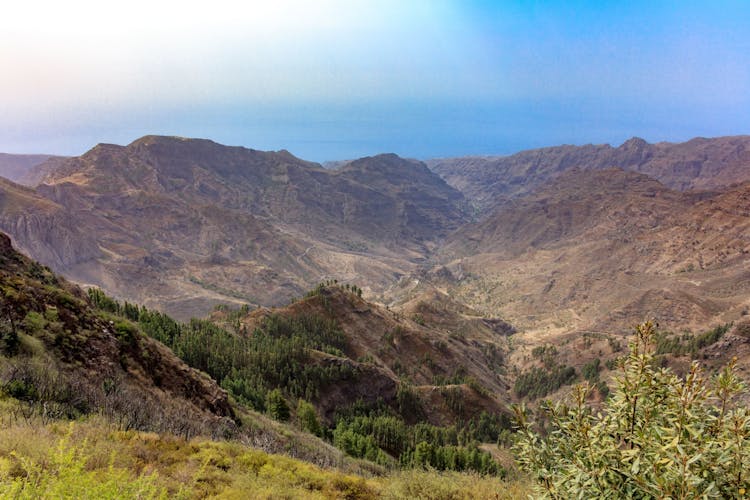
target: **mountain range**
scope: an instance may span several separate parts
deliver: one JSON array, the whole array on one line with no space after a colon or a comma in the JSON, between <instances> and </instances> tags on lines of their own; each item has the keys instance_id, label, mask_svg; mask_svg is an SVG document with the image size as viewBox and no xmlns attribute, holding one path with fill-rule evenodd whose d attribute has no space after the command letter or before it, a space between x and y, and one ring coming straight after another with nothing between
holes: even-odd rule
<instances>
[{"instance_id":1,"label":"mountain range","mask_svg":"<svg viewBox=\"0 0 750 500\"><path fill-rule=\"evenodd\" d=\"M581 331L620 336L634 323L653 317L667 330L697 332L742 318L750 308L750 271L748 267L750 207L750 137L742 136L651 144L635 137L618 146L563 146L527 151L504 157L472 157L418 161L387 154L325 165L300 160L287 151L267 152L221 145L208 140L146 135L126 146L100 144L78 158L51 157L25 170L26 187L7 180L0 181L0 229L10 235L21 250L84 286L98 286L116 297L168 312L179 319L206 316L219 304L257 308L285 306L324 280L356 283L368 300L411 318L425 316L415 306L434 312L432 322L448 324L447 332L462 328L445 312L507 324L531 348ZM356 360L374 347L374 340L362 333L349 357ZM398 380L390 360L376 363L386 379ZM440 355L416 344L409 349L434 359ZM376 327L364 323L361 330L384 332L405 326ZM489 382L495 392L507 390L511 382L507 381ZM398 362L412 367L421 358L412 353ZM411 374L418 385L439 374ZM488 381L492 377L480 367L470 375ZM442 340L412 324L419 337ZM465 349L449 357L475 356ZM358 324L356 315L339 322Z\"/></svg>"},{"instance_id":2,"label":"mountain range","mask_svg":"<svg viewBox=\"0 0 750 500\"><path fill-rule=\"evenodd\" d=\"M651 144L635 136L616 148L609 145L560 146L524 151L510 156L490 157L466 157L429 160L428 165L451 185L460 190L480 212L487 211L502 201L533 192L546 182L571 168L594 170L615 167L644 174L657 180L669 188L680 191L720 189L735 183L750 180L750 171L746 168L750 161L750 136L733 136L716 138L696 138L683 143L663 143Z\"/></svg>"}]
</instances>

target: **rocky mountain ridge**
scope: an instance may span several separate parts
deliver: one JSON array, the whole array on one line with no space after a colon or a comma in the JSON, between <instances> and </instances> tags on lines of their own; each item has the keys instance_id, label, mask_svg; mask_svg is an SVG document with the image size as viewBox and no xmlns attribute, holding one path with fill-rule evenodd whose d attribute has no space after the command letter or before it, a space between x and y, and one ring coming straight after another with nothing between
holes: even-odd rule
<instances>
[{"instance_id":1,"label":"rocky mountain ridge","mask_svg":"<svg viewBox=\"0 0 750 500\"><path fill-rule=\"evenodd\" d=\"M450 187L422 163L389 154L349 161L332 170L298 159L286 151L268 152L220 145L209 140L146 136L126 146L100 144L79 158L51 159L43 180L34 191L5 181L0 186L0 228L12 233L24 250L82 283L98 285L117 296L166 310L182 318L207 313L217 303L281 305L321 281L332 278L360 282L368 295L386 303L407 300L399 280L417 279L434 265L448 274L439 289L492 316L500 316L526 328L614 326L617 320L635 320L652 310L643 305L651 300L673 325L704 326L715 314L733 315L744 307L745 189L741 183L748 174L745 136L694 140L681 144L650 144L635 138L619 146L563 146L519 153L510 157L444 161L432 167L465 193ZM476 222L469 216L469 204L486 207Z\"/></svg>"},{"instance_id":2,"label":"rocky mountain ridge","mask_svg":"<svg viewBox=\"0 0 750 500\"><path fill-rule=\"evenodd\" d=\"M678 191L720 189L735 183L750 180L750 136L732 136L715 138L696 138L683 143L660 142L652 145L639 138L632 138L616 148L609 145L559 146L523 151L509 156L493 157L466 157L428 160L427 164L450 184L458 189L482 212L488 211L502 201L530 193L552 178L571 168L590 170L616 167L645 174Z\"/></svg>"}]
</instances>

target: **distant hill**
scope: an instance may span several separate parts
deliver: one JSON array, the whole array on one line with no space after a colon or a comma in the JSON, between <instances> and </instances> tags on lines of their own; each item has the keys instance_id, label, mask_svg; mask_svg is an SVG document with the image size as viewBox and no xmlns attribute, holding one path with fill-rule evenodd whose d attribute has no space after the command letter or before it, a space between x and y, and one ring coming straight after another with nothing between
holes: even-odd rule
<instances>
[{"instance_id":1,"label":"distant hill","mask_svg":"<svg viewBox=\"0 0 750 500\"><path fill-rule=\"evenodd\" d=\"M14 154L0 153L0 176L15 182L27 185L33 185L34 176L31 174L34 168L48 161L63 158L58 156L50 155L22 154Z\"/></svg>"},{"instance_id":2,"label":"distant hill","mask_svg":"<svg viewBox=\"0 0 750 500\"><path fill-rule=\"evenodd\" d=\"M483 213L504 200L530 193L550 179L571 168L590 170L616 167L645 174L659 181L669 188L681 191L696 189L715 189L750 180L750 135L713 138L696 138L684 143L664 143L650 144L640 138L632 138L618 147L608 145L560 146L524 151L509 156L495 157L465 157L429 160L427 164L450 184L458 189Z\"/></svg>"}]
</instances>

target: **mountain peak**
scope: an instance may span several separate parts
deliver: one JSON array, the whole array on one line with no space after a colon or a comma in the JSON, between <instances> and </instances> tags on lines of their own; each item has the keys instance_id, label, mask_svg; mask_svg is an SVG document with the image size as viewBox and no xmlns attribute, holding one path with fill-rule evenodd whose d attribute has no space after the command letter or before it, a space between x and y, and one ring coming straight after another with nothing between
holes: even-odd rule
<instances>
[{"instance_id":1,"label":"mountain peak","mask_svg":"<svg viewBox=\"0 0 750 500\"><path fill-rule=\"evenodd\" d=\"M148 146L156 144L185 143L203 143L218 144L208 139L190 138L179 136L156 135L151 134L139 138L131 142L127 147L136 146Z\"/></svg>"},{"instance_id":2,"label":"mountain peak","mask_svg":"<svg viewBox=\"0 0 750 500\"><path fill-rule=\"evenodd\" d=\"M87 151L84 155L95 152L106 151L118 151L124 148L122 145L111 143L97 143L94 147Z\"/></svg>"},{"instance_id":3,"label":"mountain peak","mask_svg":"<svg viewBox=\"0 0 750 500\"><path fill-rule=\"evenodd\" d=\"M619 148L622 149L641 149L649 145L649 143L643 139L639 137L634 136L623 143Z\"/></svg>"},{"instance_id":4,"label":"mountain peak","mask_svg":"<svg viewBox=\"0 0 750 500\"><path fill-rule=\"evenodd\" d=\"M394 153L384 153L376 155L357 159L349 162L342 167L341 171L362 171L393 172L393 173L405 171L405 167L413 169L429 171L425 164L419 161L403 158Z\"/></svg>"}]
</instances>

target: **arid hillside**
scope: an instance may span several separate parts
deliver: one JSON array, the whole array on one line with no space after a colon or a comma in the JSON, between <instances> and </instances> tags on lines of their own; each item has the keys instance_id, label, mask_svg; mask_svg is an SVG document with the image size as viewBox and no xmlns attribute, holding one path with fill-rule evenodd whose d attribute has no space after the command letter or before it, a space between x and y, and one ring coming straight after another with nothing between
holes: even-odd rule
<instances>
[{"instance_id":1,"label":"arid hillside","mask_svg":"<svg viewBox=\"0 0 750 500\"><path fill-rule=\"evenodd\" d=\"M205 314L217 303L227 302L271 305L285 302L325 278L360 279L369 291L382 289L396 277L414 269L416 264L443 237L466 221L463 196L420 163L389 155L360 159L335 172L296 158L287 152L264 152L220 145L210 141L148 136L127 146L99 145L82 156L39 166L46 174L34 193L7 182L3 186L6 200L14 197L0 213L0 228L10 233L28 253L81 283L98 285L119 297L162 308L182 318Z\"/></svg>"},{"instance_id":2,"label":"arid hillside","mask_svg":"<svg viewBox=\"0 0 750 500\"><path fill-rule=\"evenodd\" d=\"M448 288L455 298L487 314L498 314L521 328L567 331L574 329L623 329L650 316L669 328L704 328L719 320L733 321L750 305L748 270L750 207L750 183L740 184L718 191L675 191L642 174L615 169L589 170L570 169L531 194L501 204L481 222L466 226L452 235L439 252L441 263L449 272Z\"/></svg>"}]
</instances>

